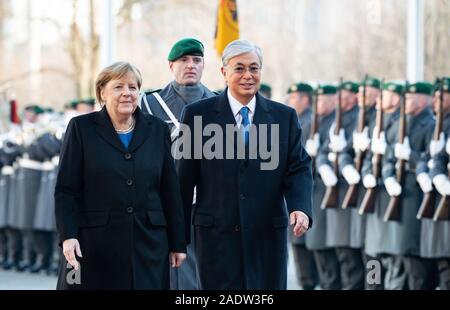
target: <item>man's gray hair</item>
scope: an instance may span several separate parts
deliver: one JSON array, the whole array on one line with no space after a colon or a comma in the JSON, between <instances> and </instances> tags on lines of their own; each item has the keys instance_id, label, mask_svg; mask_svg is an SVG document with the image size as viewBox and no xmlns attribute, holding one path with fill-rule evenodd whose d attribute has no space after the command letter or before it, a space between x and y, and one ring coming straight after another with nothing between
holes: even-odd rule
<instances>
[{"instance_id":1,"label":"man's gray hair","mask_svg":"<svg viewBox=\"0 0 450 310\"><path fill-rule=\"evenodd\" d=\"M262 68L263 59L262 52L260 48L254 44L246 40L236 40L229 43L225 48L222 55L222 63L225 68L231 59L239 55L251 52L255 52L258 57L261 66Z\"/></svg>"}]
</instances>

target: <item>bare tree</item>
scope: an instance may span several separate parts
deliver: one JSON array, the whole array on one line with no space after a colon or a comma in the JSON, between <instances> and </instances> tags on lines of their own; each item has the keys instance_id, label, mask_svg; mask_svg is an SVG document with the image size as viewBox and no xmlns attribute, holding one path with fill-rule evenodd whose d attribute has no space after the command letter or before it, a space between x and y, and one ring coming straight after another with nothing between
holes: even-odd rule
<instances>
[{"instance_id":1,"label":"bare tree","mask_svg":"<svg viewBox=\"0 0 450 310\"><path fill-rule=\"evenodd\" d=\"M69 52L73 67L76 92L77 97L81 98L84 97L93 96L94 92L94 85L93 87L96 72L97 72L99 60L99 36L95 28L95 13L94 0L89 0L89 34L88 39L84 37L78 24L77 18L78 10L78 0L72 0L72 20L70 28L70 34L67 48Z\"/></svg>"}]
</instances>

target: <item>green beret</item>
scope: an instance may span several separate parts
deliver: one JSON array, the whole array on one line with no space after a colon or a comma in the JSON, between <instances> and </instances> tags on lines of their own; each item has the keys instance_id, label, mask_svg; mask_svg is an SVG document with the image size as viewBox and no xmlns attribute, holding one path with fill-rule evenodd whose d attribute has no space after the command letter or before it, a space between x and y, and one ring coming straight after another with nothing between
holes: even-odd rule
<instances>
[{"instance_id":1,"label":"green beret","mask_svg":"<svg viewBox=\"0 0 450 310\"><path fill-rule=\"evenodd\" d=\"M79 100L77 104L83 103L84 104L91 105L89 106L94 106L95 104L95 99L93 98L89 98L85 99Z\"/></svg>"},{"instance_id":2,"label":"green beret","mask_svg":"<svg viewBox=\"0 0 450 310\"><path fill-rule=\"evenodd\" d=\"M185 38L175 43L172 48L168 56L168 60L170 61L174 61L181 57L185 55L189 55L202 56L204 55L204 48L203 44L199 41L195 39L191 38Z\"/></svg>"},{"instance_id":3,"label":"green beret","mask_svg":"<svg viewBox=\"0 0 450 310\"><path fill-rule=\"evenodd\" d=\"M38 105L30 105L24 108L26 109L24 110L34 112L35 114L39 114L44 113L44 109L42 108Z\"/></svg>"},{"instance_id":4,"label":"green beret","mask_svg":"<svg viewBox=\"0 0 450 310\"><path fill-rule=\"evenodd\" d=\"M400 84L393 82L387 82L382 85L382 89L385 90L389 91L394 92L400 95L402 94L404 90L404 86Z\"/></svg>"},{"instance_id":5,"label":"green beret","mask_svg":"<svg viewBox=\"0 0 450 310\"><path fill-rule=\"evenodd\" d=\"M302 92L311 93L313 92L313 88L308 84L304 83L299 83L291 85L287 91L288 95L289 94L293 92Z\"/></svg>"},{"instance_id":6,"label":"green beret","mask_svg":"<svg viewBox=\"0 0 450 310\"><path fill-rule=\"evenodd\" d=\"M443 85L442 87L444 92L450 92L450 77L444 77L441 79L436 79L436 81L434 87L434 92L438 91L440 90L440 86L442 80L443 81Z\"/></svg>"},{"instance_id":7,"label":"green beret","mask_svg":"<svg viewBox=\"0 0 450 310\"><path fill-rule=\"evenodd\" d=\"M376 88L380 88L380 86L381 84L379 79L370 76L369 75L365 81L364 79L361 83L361 86L368 86Z\"/></svg>"},{"instance_id":8,"label":"green beret","mask_svg":"<svg viewBox=\"0 0 450 310\"><path fill-rule=\"evenodd\" d=\"M434 86L430 83L426 82L416 82L416 83L408 85L407 89L406 90L407 93L419 94L432 95L433 87Z\"/></svg>"},{"instance_id":9,"label":"green beret","mask_svg":"<svg viewBox=\"0 0 450 310\"><path fill-rule=\"evenodd\" d=\"M335 94L337 93L337 89L335 86L331 85L321 85L317 87L316 91L318 95L324 95Z\"/></svg>"},{"instance_id":10,"label":"green beret","mask_svg":"<svg viewBox=\"0 0 450 310\"><path fill-rule=\"evenodd\" d=\"M340 86L341 89L350 91L351 92L356 94L357 93L358 93L359 84L356 83L351 81L344 81Z\"/></svg>"},{"instance_id":11,"label":"green beret","mask_svg":"<svg viewBox=\"0 0 450 310\"><path fill-rule=\"evenodd\" d=\"M53 113L54 111L54 109L50 107L48 107L43 110L48 113Z\"/></svg>"},{"instance_id":12,"label":"green beret","mask_svg":"<svg viewBox=\"0 0 450 310\"><path fill-rule=\"evenodd\" d=\"M74 100L70 101L70 102L68 106L74 109L75 109L79 102L79 100Z\"/></svg>"},{"instance_id":13,"label":"green beret","mask_svg":"<svg viewBox=\"0 0 450 310\"><path fill-rule=\"evenodd\" d=\"M271 86L265 83L261 83L260 86L259 90L263 92L271 92L272 89Z\"/></svg>"}]
</instances>

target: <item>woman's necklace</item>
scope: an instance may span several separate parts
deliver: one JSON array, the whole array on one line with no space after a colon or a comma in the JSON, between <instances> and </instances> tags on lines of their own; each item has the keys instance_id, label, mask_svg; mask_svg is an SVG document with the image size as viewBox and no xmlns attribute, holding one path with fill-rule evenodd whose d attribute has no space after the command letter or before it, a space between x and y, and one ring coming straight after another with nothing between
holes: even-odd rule
<instances>
[{"instance_id":1,"label":"woman's necklace","mask_svg":"<svg viewBox=\"0 0 450 310\"><path fill-rule=\"evenodd\" d=\"M135 125L135 120L136 119L132 118L130 126L126 129L122 130L123 129L118 129L115 127L114 127L117 133L122 134L126 134L130 132L134 129Z\"/></svg>"}]
</instances>

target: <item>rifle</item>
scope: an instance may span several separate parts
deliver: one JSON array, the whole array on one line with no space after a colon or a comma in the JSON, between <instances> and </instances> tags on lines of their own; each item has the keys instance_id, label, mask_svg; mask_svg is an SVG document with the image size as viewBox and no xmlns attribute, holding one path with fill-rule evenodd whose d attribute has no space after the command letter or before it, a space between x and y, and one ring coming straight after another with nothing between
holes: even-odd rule
<instances>
[{"instance_id":1,"label":"rifle","mask_svg":"<svg viewBox=\"0 0 450 310\"><path fill-rule=\"evenodd\" d=\"M384 215L384 221L399 220L400 216L399 204L400 204L400 196L393 196L390 200L388 206ZM407 91L408 87L408 82L406 82L405 89L403 93L402 100L400 104L400 115L399 132L398 134L400 143L403 143L405 138L406 125L405 106L405 95ZM396 166L396 179L399 184L403 184L404 172L405 161L401 159L397 159Z\"/></svg>"},{"instance_id":2,"label":"rifle","mask_svg":"<svg viewBox=\"0 0 450 310\"><path fill-rule=\"evenodd\" d=\"M359 209L358 212L361 216L365 213L374 213L375 204L376 190L377 186L367 189L364 196ZM383 128L383 116L382 103L383 99L382 86L384 83L384 78L381 83L380 90L380 100L378 104L378 109L376 115L376 126L378 130L376 133L378 139L380 139ZM378 154L374 154L372 161L372 172L376 180L381 176L381 163L382 155L377 153Z\"/></svg>"},{"instance_id":3,"label":"rifle","mask_svg":"<svg viewBox=\"0 0 450 310\"><path fill-rule=\"evenodd\" d=\"M417 219L428 218L432 218L435 204L436 200L436 191L433 185L431 192L425 193L425 194L417 214L416 217ZM440 134L442 132L443 112L442 114L443 102L443 84L444 80L442 79L440 86L440 98L438 107L436 113L436 122L433 135L433 139L438 142Z\"/></svg>"},{"instance_id":4,"label":"rifle","mask_svg":"<svg viewBox=\"0 0 450 310\"><path fill-rule=\"evenodd\" d=\"M338 183L333 186L327 187L325 194L320 207L322 209L331 208L335 208L338 202ZM341 128L341 87L343 80L341 76L339 83L338 96L338 101L336 105L335 112L335 123L334 134L338 136ZM333 171L338 178L339 174L338 157L339 153L334 153L335 157L333 161Z\"/></svg>"},{"instance_id":5,"label":"rifle","mask_svg":"<svg viewBox=\"0 0 450 310\"><path fill-rule=\"evenodd\" d=\"M313 140L315 135L318 131L318 123L317 104L318 97L317 93L314 93L314 98L312 106L312 119L310 131L309 139ZM312 155L312 174L314 177L315 173L315 156L313 157Z\"/></svg>"},{"instance_id":6,"label":"rifle","mask_svg":"<svg viewBox=\"0 0 450 310\"><path fill-rule=\"evenodd\" d=\"M343 199L342 208L345 209L350 206L351 207L356 207L357 203L358 195L359 183L357 184L353 184L349 185L348 189ZM366 82L368 77L367 73L364 79L363 96L363 103L359 110L358 119L358 125L357 132L361 134L364 130L365 124L366 96ZM360 173L363 163L365 152L358 150L356 154L355 163L355 167L359 174Z\"/></svg>"},{"instance_id":7,"label":"rifle","mask_svg":"<svg viewBox=\"0 0 450 310\"><path fill-rule=\"evenodd\" d=\"M434 214L433 219L435 221L442 220L446 220L450 219L450 196L442 196L438 206ZM441 122L442 120L442 108L444 96L443 86L444 82L444 79L442 78L440 86L440 97L439 110L441 114ZM450 178L450 161L447 165L448 175ZM442 122L441 125L442 127Z\"/></svg>"}]
</instances>

